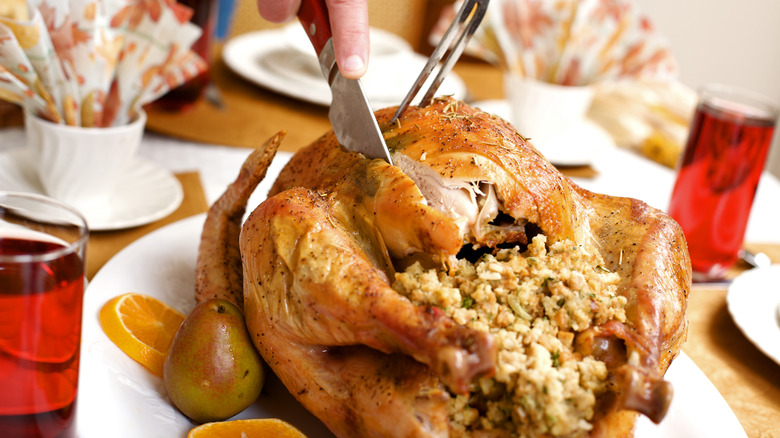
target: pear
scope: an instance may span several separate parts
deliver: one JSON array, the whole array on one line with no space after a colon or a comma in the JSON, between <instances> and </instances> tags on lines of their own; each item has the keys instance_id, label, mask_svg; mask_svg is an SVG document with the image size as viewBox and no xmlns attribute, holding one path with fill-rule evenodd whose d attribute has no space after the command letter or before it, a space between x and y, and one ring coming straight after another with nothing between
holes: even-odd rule
<instances>
[{"instance_id":1,"label":"pear","mask_svg":"<svg viewBox=\"0 0 780 438\"><path fill-rule=\"evenodd\" d=\"M259 395L264 381L262 360L251 340L242 312L230 302L219 299L211 299L198 305L186 318L175 335L163 368L164 384L170 399L181 412L197 423L225 420L239 413L255 401Z\"/></svg>"}]
</instances>

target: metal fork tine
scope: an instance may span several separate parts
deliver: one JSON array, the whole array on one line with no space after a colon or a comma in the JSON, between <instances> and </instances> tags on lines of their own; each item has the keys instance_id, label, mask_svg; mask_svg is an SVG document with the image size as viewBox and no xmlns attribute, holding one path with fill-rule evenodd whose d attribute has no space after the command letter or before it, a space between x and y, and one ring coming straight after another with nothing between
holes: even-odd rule
<instances>
[{"instance_id":1,"label":"metal fork tine","mask_svg":"<svg viewBox=\"0 0 780 438\"><path fill-rule=\"evenodd\" d=\"M464 4L455 19L448 28L440 41L435 48L410 90L404 98L396 113L394 119L398 117L405 110L422 87L433 70L445 54L456 34L460 16L469 4ZM470 0L469 3L473 3L475 0Z\"/></svg>"},{"instance_id":2,"label":"metal fork tine","mask_svg":"<svg viewBox=\"0 0 780 438\"><path fill-rule=\"evenodd\" d=\"M421 100L421 104L428 105L432 100L436 92L446 76L460 57L471 37L480 23L486 11L488 0L485 0L478 3L471 16L469 23L465 26L458 39L456 44L445 59L439 72L426 93Z\"/></svg>"},{"instance_id":3,"label":"metal fork tine","mask_svg":"<svg viewBox=\"0 0 780 438\"><path fill-rule=\"evenodd\" d=\"M469 40L476 30L485 14L489 0L466 0L458 12L455 18L432 53L417 79L399 106L391 122L395 122L406 109L445 54L450 49L448 54L434 80L421 100L419 105L426 105L430 103L439 87L464 50ZM455 46L451 45L455 39Z\"/></svg>"}]
</instances>

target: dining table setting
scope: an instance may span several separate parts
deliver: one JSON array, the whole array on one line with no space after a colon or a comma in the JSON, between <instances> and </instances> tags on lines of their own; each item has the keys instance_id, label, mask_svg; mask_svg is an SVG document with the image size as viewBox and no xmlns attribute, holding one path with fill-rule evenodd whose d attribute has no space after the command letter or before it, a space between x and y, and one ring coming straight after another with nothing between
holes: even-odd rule
<instances>
[{"instance_id":1,"label":"dining table setting","mask_svg":"<svg viewBox=\"0 0 780 438\"><path fill-rule=\"evenodd\" d=\"M151 296L187 315L195 307L196 267L205 217L238 177L247 158L281 131L285 133L265 175L248 196L244 219L266 200L274 182L296 153L321 140L333 127L329 112L334 99L303 26L297 21L213 40L208 55L202 59L187 49L170 58L157 90L86 75L93 86L99 79L106 92L82 91L106 100L80 99L93 107L73 111L49 98L35 82L14 81L19 90L38 90L0 104L0 191L47 195L39 152L29 146L32 135L43 135L31 128L34 109L45 124L98 125L109 131L142 120L138 143L124 160L126 165L110 184L111 192L87 203L82 194L71 199L88 223L75 433L74 437L184 437L196 425L171 404L162 380L115 346L101 327L101 308L112 298L131 292ZM494 1L467 49L439 85L435 96L445 96L519 126L519 112L540 112L555 99L545 87L551 82L572 87L600 81L601 87L589 87L580 114L573 115L572 128L542 127L528 140L565 180L588 191L618 198L634 198L661 212L669 212L698 95L674 79L677 67L663 40L635 15L598 15L597 1L583 3L571 27L539 35L531 44L539 58L527 58L511 29L497 8L512 1ZM687 294L687 334L665 377L674 390L667 414L658 425L641 415L634 430L635 437L780 437L780 192L780 178L761 168L737 262L714 278L695 278ZM388 30L371 27L371 61L361 84L373 111L399 105L417 80L426 91L435 77L418 78L429 59L410 42ZM260 398L232 419L280 418L310 437L335 436L316 416L306 410L266 366L266 380ZM207 84L197 98L175 109L155 102L169 90L206 72ZM182 30L166 42L190 47L197 38L176 8L160 14L162 26L176 24ZM453 17L446 9L432 27L432 40L444 34ZM587 33L585 23L600 22L603 33ZM550 41L559 41L564 30L569 43L561 52ZM144 60L128 49L125 62ZM84 167L110 166L106 157L104 164L94 159ZM0 20L0 35L11 25ZM558 64L546 64L546 56L556 57ZM0 92L3 76L9 69L0 66ZM577 106L565 95L566 108ZM66 93L48 93L67 101ZM563 13L561 8L536 13ZM89 174L82 168L74 178ZM119 53L126 46L110 46ZM537 95L541 100L526 108ZM149 23L134 22L141 29Z\"/></svg>"}]
</instances>

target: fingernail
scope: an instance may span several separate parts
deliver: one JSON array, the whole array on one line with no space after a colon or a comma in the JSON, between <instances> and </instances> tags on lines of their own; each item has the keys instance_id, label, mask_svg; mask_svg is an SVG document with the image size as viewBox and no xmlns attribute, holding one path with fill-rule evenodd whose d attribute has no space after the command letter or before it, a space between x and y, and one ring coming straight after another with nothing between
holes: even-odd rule
<instances>
[{"instance_id":1,"label":"fingernail","mask_svg":"<svg viewBox=\"0 0 780 438\"><path fill-rule=\"evenodd\" d=\"M341 67L344 72L345 73L362 74L365 69L365 64L363 60L360 56L356 55L352 55L347 57Z\"/></svg>"}]
</instances>

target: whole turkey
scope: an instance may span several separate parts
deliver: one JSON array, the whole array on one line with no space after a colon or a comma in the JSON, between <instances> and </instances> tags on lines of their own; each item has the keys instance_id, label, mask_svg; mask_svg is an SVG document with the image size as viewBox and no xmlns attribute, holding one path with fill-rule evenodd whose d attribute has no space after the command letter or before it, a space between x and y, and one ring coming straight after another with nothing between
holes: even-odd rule
<instances>
[{"instance_id":1,"label":"whole turkey","mask_svg":"<svg viewBox=\"0 0 780 438\"><path fill-rule=\"evenodd\" d=\"M662 376L686 339L686 305L691 284L689 255L681 229L670 217L638 200L594 194L575 185L534 149L529 140L502 119L445 96L424 107L411 107L392 124L393 107L375 113L396 166L343 149L331 131L294 155L274 183L268 198L249 215L236 239L248 193L255 188L246 169L209 212L200 249L197 299L230 297L242 308L256 347L290 392L339 437L390 437L631 436L639 413L657 422L664 418L673 390ZM268 166L268 147L253 154L266 157L259 164L248 159L248 169ZM265 146L278 147L279 135Z\"/></svg>"}]
</instances>

